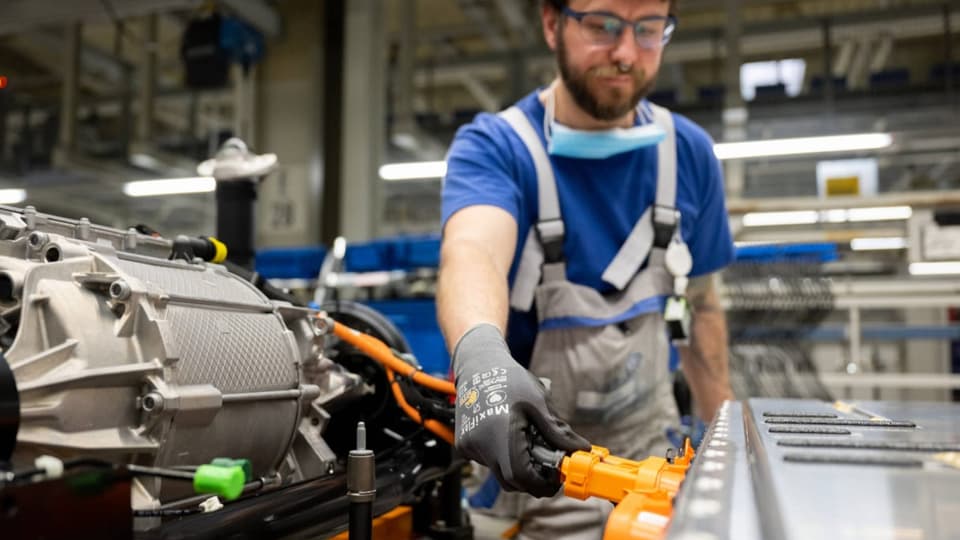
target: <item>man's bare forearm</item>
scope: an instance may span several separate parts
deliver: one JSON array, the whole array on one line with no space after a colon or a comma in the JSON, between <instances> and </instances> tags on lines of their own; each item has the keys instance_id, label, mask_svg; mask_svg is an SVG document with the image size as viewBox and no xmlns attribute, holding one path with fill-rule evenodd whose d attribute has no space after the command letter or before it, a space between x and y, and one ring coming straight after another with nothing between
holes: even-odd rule
<instances>
[{"instance_id":1,"label":"man's bare forearm","mask_svg":"<svg viewBox=\"0 0 960 540\"><path fill-rule=\"evenodd\" d=\"M688 296L693 314L690 345L679 349L683 370L696 403L696 413L702 420L710 422L724 400L733 399L729 379L728 356L728 336L725 318L716 289L714 275L692 279Z\"/></svg>"},{"instance_id":2,"label":"man's bare forearm","mask_svg":"<svg viewBox=\"0 0 960 540\"><path fill-rule=\"evenodd\" d=\"M452 352L459 339L467 330L480 323L492 323L504 332L507 318L507 282L485 248L469 240L450 245L445 244L442 250L437 294L438 314L439 323L445 337L448 349Z\"/></svg>"}]
</instances>

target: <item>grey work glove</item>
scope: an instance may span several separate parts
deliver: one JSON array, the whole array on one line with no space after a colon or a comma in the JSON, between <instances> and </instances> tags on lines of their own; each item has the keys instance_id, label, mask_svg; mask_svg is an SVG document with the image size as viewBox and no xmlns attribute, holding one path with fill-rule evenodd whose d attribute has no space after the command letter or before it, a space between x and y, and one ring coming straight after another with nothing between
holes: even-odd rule
<instances>
[{"instance_id":1,"label":"grey work glove","mask_svg":"<svg viewBox=\"0 0 960 540\"><path fill-rule=\"evenodd\" d=\"M524 491L540 498L555 495L560 488L559 471L537 465L532 459L533 427L547 445L565 452L590 449L590 443L572 431L569 425L556 417L547 406L545 390L541 382L513 359L498 328L490 324L480 324L470 329L459 341L453 355L457 392L455 429L456 448L466 457L489 467L504 489L510 491Z\"/></svg>"}]
</instances>

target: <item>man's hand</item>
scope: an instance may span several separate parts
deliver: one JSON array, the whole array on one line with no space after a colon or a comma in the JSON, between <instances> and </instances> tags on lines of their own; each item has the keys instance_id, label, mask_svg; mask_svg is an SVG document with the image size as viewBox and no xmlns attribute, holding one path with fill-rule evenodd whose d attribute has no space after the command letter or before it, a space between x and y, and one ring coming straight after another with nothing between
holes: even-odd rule
<instances>
[{"instance_id":1,"label":"man's hand","mask_svg":"<svg viewBox=\"0 0 960 540\"><path fill-rule=\"evenodd\" d=\"M531 457L533 427L549 446L565 452L590 449L590 443L573 432L569 425L555 417L546 404L545 390L541 382L513 359L498 328L490 324L478 324L465 333L455 348L454 358L457 392L455 436L457 449L466 457L489 467L504 489L510 491L524 491L538 497L553 496L561 486L558 472L537 466Z\"/></svg>"}]
</instances>

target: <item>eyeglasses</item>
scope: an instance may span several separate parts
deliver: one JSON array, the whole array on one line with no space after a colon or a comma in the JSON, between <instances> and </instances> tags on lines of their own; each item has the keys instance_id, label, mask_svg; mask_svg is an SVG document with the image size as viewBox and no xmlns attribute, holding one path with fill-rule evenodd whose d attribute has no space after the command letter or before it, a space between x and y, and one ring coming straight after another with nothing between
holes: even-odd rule
<instances>
[{"instance_id":1,"label":"eyeglasses","mask_svg":"<svg viewBox=\"0 0 960 540\"><path fill-rule=\"evenodd\" d=\"M663 16L650 16L641 18L635 21L628 21L615 14L603 11L589 12L581 12L573 10L565 6L561 13L578 21L582 37L593 45L606 46L614 45L619 39L623 31L628 25L633 27L634 37L637 45L644 49L653 50L665 46L670 40L677 24L677 20L673 15Z\"/></svg>"}]
</instances>

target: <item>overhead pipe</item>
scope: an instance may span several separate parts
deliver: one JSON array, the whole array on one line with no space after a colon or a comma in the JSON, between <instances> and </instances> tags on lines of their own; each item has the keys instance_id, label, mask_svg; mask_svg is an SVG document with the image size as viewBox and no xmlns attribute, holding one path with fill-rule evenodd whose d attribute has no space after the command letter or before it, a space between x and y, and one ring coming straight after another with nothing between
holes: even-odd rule
<instances>
[{"instance_id":1,"label":"overhead pipe","mask_svg":"<svg viewBox=\"0 0 960 540\"><path fill-rule=\"evenodd\" d=\"M63 51L64 73L61 99L59 145L64 150L74 150L76 143L77 109L79 88L80 64L80 57L82 50L82 27L78 22L67 25Z\"/></svg>"},{"instance_id":2,"label":"overhead pipe","mask_svg":"<svg viewBox=\"0 0 960 540\"><path fill-rule=\"evenodd\" d=\"M138 141L151 142L153 132L155 85L157 70L158 24L157 15L149 15L144 18L145 28L145 40L142 51L142 60L139 70L139 107L136 133Z\"/></svg>"}]
</instances>

